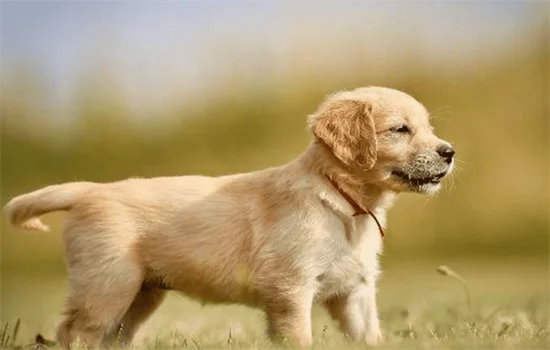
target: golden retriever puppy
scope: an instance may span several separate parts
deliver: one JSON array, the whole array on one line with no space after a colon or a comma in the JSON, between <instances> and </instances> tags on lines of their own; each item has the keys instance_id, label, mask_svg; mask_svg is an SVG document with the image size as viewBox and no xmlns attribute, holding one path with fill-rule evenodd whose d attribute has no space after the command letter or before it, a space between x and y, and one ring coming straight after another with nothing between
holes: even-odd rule
<instances>
[{"instance_id":1,"label":"golden retriever puppy","mask_svg":"<svg viewBox=\"0 0 550 350\"><path fill-rule=\"evenodd\" d=\"M381 250L386 213L397 193L405 191L430 193L439 189L441 179L452 170L454 151L449 144L434 135L426 108L412 97L400 91L379 87L366 87L331 95L308 120L314 139L304 152L288 164L255 172L217 177L191 176L132 179L111 183L76 182L50 186L15 198L6 205L5 210L12 224L28 229L48 230L37 216L57 210L68 211L63 233L70 288L64 319L56 335L64 349L77 339L92 347L109 344L120 330L124 342L129 343L138 328L160 304L167 290L176 290L204 302L241 303L266 310L269 336L285 338L304 348L312 344L311 311L313 301L323 304L351 339L374 345L382 339L376 305L376 281L379 271L377 257Z\"/></svg>"}]
</instances>

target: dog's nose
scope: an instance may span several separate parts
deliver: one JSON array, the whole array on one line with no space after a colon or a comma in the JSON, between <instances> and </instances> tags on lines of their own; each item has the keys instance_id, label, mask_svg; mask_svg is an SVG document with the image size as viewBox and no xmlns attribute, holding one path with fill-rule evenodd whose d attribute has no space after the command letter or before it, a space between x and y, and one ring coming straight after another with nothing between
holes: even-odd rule
<instances>
[{"instance_id":1,"label":"dog's nose","mask_svg":"<svg viewBox=\"0 0 550 350\"><path fill-rule=\"evenodd\" d=\"M447 163L451 163L452 160L455 153L455 151L450 145L444 144L440 146L436 149L436 150L439 155L444 158Z\"/></svg>"}]
</instances>

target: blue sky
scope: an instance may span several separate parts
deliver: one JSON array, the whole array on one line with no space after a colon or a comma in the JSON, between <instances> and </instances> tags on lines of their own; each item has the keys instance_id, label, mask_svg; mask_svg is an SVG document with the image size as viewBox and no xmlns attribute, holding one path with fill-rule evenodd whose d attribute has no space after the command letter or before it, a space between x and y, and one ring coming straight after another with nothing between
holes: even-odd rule
<instances>
[{"instance_id":1,"label":"blue sky","mask_svg":"<svg viewBox=\"0 0 550 350\"><path fill-rule=\"evenodd\" d=\"M1 7L3 76L9 76L11 70L22 64L31 66L40 73L47 86L53 103L70 103L80 80L106 65L115 71L119 88L138 104L145 97L152 103L164 104L176 92L208 89L221 75L234 74L245 80L264 76L275 76L297 61L305 67L324 67L347 58L338 57L349 45L377 59L390 58L410 47L411 40L420 42L421 55L427 60L440 61L468 59L470 54L482 54L510 42L519 42L538 11L547 9L541 5L520 2L450 3L381 2L375 3L324 3L320 2L278 3L220 2L216 3L186 2L2 2Z\"/></svg>"}]
</instances>

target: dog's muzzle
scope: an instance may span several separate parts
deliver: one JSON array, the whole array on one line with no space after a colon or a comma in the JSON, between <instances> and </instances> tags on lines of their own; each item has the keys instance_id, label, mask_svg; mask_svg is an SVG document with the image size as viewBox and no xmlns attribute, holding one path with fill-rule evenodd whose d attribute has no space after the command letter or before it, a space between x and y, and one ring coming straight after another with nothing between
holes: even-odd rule
<instances>
[{"instance_id":1,"label":"dog's muzzle","mask_svg":"<svg viewBox=\"0 0 550 350\"><path fill-rule=\"evenodd\" d=\"M392 175L399 177L401 180L414 186L419 186L427 184L436 184L440 183L441 179L447 174L447 171L442 172L434 175L423 177L415 177L402 171L398 170L392 171Z\"/></svg>"}]
</instances>

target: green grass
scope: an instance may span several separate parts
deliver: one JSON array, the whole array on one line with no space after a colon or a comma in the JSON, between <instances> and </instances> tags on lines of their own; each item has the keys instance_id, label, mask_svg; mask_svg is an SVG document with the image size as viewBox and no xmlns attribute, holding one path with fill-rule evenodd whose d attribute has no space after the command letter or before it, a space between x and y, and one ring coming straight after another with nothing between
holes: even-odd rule
<instances>
[{"instance_id":1,"label":"green grass","mask_svg":"<svg viewBox=\"0 0 550 350\"><path fill-rule=\"evenodd\" d=\"M385 267L380 283L379 298L380 315L386 341L376 348L388 349L549 349L549 266L546 258L505 258L489 260L463 259L441 262L400 261L397 257L388 257L383 260ZM276 348L264 335L265 324L262 312L237 305L202 305L176 293L171 293L164 303L138 333L133 349L214 349ZM33 272L23 273L3 271L2 279L1 318L3 326L7 321L12 325L6 334L12 334L15 321L21 319L15 346L31 344L38 332L49 338L53 337L68 284L62 275L48 274L38 267ZM348 342L322 308L316 306L313 311L314 349L333 349L340 348L359 349L367 346ZM471 308L468 304L464 288L457 280L437 273L435 268L444 263L464 277L471 295Z\"/></svg>"}]
</instances>

